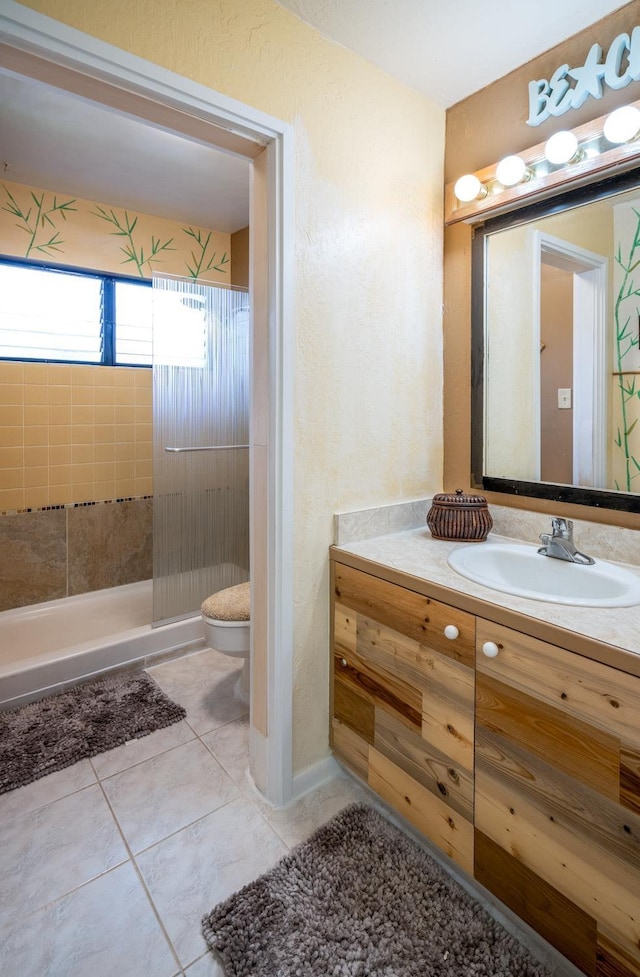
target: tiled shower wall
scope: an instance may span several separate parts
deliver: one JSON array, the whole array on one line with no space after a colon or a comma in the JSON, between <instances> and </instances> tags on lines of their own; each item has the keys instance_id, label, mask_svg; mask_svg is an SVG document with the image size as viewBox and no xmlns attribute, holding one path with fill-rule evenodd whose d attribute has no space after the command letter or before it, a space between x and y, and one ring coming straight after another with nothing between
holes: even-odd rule
<instances>
[{"instance_id":1,"label":"tiled shower wall","mask_svg":"<svg viewBox=\"0 0 640 977\"><path fill-rule=\"evenodd\" d=\"M152 370L143 368L0 362L0 513L49 506L147 496L152 494Z\"/></svg>"},{"instance_id":2,"label":"tiled shower wall","mask_svg":"<svg viewBox=\"0 0 640 977\"><path fill-rule=\"evenodd\" d=\"M0 362L0 610L149 578L152 573L152 370L139 368Z\"/></svg>"},{"instance_id":3,"label":"tiled shower wall","mask_svg":"<svg viewBox=\"0 0 640 977\"><path fill-rule=\"evenodd\" d=\"M152 574L152 499L136 499L126 501L91 504L11 514L0 517L0 611L12 608L150 578Z\"/></svg>"}]
</instances>

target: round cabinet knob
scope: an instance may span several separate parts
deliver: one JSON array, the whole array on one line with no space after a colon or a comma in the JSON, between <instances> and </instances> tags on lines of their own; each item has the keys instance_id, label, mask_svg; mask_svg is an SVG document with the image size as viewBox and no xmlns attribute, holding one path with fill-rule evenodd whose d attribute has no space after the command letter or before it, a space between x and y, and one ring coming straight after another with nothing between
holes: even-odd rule
<instances>
[{"instance_id":1,"label":"round cabinet knob","mask_svg":"<svg viewBox=\"0 0 640 977\"><path fill-rule=\"evenodd\" d=\"M483 643L482 647L482 651L485 656L489 658L494 658L498 655L499 651L499 646L494 642L488 641Z\"/></svg>"},{"instance_id":2,"label":"round cabinet knob","mask_svg":"<svg viewBox=\"0 0 640 977\"><path fill-rule=\"evenodd\" d=\"M459 629L454 625L449 624L444 629L444 634L446 638L452 640L456 639L459 635Z\"/></svg>"},{"instance_id":3,"label":"round cabinet knob","mask_svg":"<svg viewBox=\"0 0 640 977\"><path fill-rule=\"evenodd\" d=\"M346 667L348 663L346 659L342 657L341 662L342 667Z\"/></svg>"}]
</instances>

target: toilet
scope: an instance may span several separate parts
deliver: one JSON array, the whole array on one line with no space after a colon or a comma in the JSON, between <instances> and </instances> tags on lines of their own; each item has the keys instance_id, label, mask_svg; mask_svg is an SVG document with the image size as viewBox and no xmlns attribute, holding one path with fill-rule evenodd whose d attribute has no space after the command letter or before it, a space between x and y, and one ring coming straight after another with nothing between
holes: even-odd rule
<instances>
[{"instance_id":1,"label":"toilet","mask_svg":"<svg viewBox=\"0 0 640 977\"><path fill-rule=\"evenodd\" d=\"M211 648L231 657L243 660L243 668L236 686L236 694L243 701L249 703L250 682L250 583L246 582L225 589L214 594L206 599L201 606L205 642Z\"/></svg>"}]
</instances>

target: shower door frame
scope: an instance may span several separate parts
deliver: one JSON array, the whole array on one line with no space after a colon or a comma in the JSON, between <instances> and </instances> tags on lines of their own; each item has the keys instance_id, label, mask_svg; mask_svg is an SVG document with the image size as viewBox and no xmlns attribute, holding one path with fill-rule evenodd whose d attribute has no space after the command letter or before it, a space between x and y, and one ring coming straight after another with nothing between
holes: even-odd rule
<instances>
[{"instance_id":1,"label":"shower door frame","mask_svg":"<svg viewBox=\"0 0 640 977\"><path fill-rule=\"evenodd\" d=\"M252 688L250 722L250 770L259 788L273 804L282 805L292 798L293 634L292 608L293 604L293 344L292 317L294 232L293 203L294 167L292 126L206 87L9 0L5 0L0 15L0 64L22 75L71 92L244 157L252 161L250 216L251 255L250 292L252 311L252 377L250 435L250 524L252 600Z\"/></svg>"}]
</instances>

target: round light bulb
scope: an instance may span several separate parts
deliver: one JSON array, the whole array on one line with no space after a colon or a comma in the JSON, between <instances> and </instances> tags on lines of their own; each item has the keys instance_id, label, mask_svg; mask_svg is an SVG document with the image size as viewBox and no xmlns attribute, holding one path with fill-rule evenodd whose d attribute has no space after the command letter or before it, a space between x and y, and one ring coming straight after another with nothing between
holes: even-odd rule
<instances>
[{"instance_id":1,"label":"round light bulb","mask_svg":"<svg viewBox=\"0 0 640 977\"><path fill-rule=\"evenodd\" d=\"M614 144L620 144L632 141L640 134L640 110L633 106L624 106L612 112L605 121L603 128L603 134L608 141Z\"/></svg>"},{"instance_id":2,"label":"round light bulb","mask_svg":"<svg viewBox=\"0 0 640 977\"><path fill-rule=\"evenodd\" d=\"M567 163L574 160L578 154L578 141L576 137L572 132L566 131L560 131L551 136L545 145L544 153L548 161L555 165L559 165Z\"/></svg>"},{"instance_id":3,"label":"round light bulb","mask_svg":"<svg viewBox=\"0 0 640 977\"><path fill-rule=\"evenodd\" d=\"M465 203L471 202L477 198L486 195L486 189L477 177L472 174L468 174L459 178L454 186L454 194L459 201Z\"/></svg>"},{"instance_id":4,"label":"round light bulb","mask_svg":"<svg viewBox=\"0 0 640 977\"><path fill-rule=\"evenodd\" d=\"M499 162L496 169L496 178L504 187L511 187L516 185L526 179L529 173L525 161L520 157L516 155L512 155L506 157Z\"/></svg>"}]
</instances>

